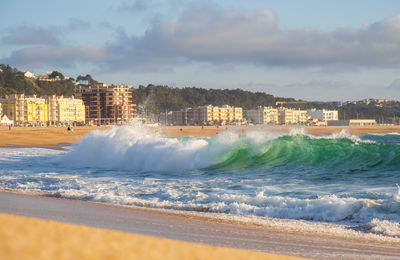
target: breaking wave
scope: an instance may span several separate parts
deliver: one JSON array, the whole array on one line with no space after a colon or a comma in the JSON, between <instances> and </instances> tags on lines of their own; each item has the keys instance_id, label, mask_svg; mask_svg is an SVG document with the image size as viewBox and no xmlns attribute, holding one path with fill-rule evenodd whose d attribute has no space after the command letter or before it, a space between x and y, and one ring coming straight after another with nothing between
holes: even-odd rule
<instances>
[{"instance_id":1,"label":"breaking wave","mask_svg":"<svg viewBox=\"0 0 400 260\"><path fill-rule=\"evenodd\" d=\"M93 167L113 170L117 169L137 172L154 171L176 171L200 169L231 171L241 171L247 169L272 168L279 167L288 169L293 168L309 168L328 169L332 172L349 173L371 171L378 172L379 170L394 171L400 167L400 146L395 144L383 144L368 140L363 140L358 137L341 132L329 136L319 137L306 134L301 130L294 130L287 135L265 132L249 132L242 136L234 132L225 132L214 138L169 138L153 133L142 126L123 126L104 131L96 131L89 134L63 158L63 162L76 167Z\"/></svg>"}]
</instances>

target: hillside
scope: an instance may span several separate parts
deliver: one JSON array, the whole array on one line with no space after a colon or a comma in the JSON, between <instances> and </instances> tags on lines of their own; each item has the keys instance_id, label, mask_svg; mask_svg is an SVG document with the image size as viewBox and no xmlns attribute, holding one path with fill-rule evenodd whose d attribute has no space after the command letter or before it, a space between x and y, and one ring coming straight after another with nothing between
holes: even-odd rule
<instances>
[{"instance_id":1,"label":"hillside","mask_svg":"<svg viewBox=\"0 0 400 260\"><path fill-rule=\"evenodd\" d=\"M290 102L296 100L292 98L275 97L272 95L261 92L252 92L240 89L208 89L192 87L174 88L158 85L156 86L151 84L146 87L144 86L140 86L133 91L133 99L138 105L138 113L150 112L155 114L167 111L176 110L188 107L196 107L211 104L217 106L221 106L226 104L241 107L244 109L253 109L259 106L271 106L275 107L277 101L283 101ZM302 108L300 109L311 108L316 108L337 109L337 106L327 104L311 102L305 102L302 104L287 104L286 107Z\"/></svg>"},{"instance_id":2,"label":"hillside","mask_svg":"<svg viewBox=\"0 0 400 260\"><path fill-rule=\"evenodd\" d=\"M277 101L293 102L296 99L278 97L262 92L253 92L240 89L208 89L193 87L174 88L162 85L154 85L150 84L147 86L140 86L133 90L133 102L137 104L137 115L143 115L158 114L190 107L196 107L210 104L220 106L227 104L240 107L244 109L253 109L259 106L270 106L275 107ZM0 97L11 94L44 95L57 95L72 96L75 85L73 79L65 79L61 72L54 71L50 75L58 78L60 80L52 81L43 81L31 78L25 78L23 72L8 65L0 64ZM361 102L346 104L341 106L337 103L329 103L309 102L305 101L301 103L285 104L285 107L300 109L314 108L319 109L332 109L339 110L339 119L375 119L379 123L400 124L400 101L394 101L379 103L372 102L368 104ZM91 82L97 82L89 75L84 76L78 76L77 79L84 80Z\"/></svg>"},{"instance_id":3,"label":"hillside","mask_svg":"<svg viewBox=\"0 0 400 260\"><path fill-rule=\"evenodd\" d=\"M37 79L31 78L25 78L23 72L20 71L7 65L1 64L0 67L0 96L3 96L11 94L42 95L52 95L54 94L59 95L70 96L73 94L74 84L72 80L63 79L55 81L41 81Z\"/></svg>"}]
</instances>

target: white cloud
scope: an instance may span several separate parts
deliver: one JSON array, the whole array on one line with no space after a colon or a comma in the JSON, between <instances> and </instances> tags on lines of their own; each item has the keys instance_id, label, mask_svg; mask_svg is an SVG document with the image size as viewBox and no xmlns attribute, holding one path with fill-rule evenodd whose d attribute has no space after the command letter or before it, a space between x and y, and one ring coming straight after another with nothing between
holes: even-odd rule
<instances>
[{"instance_id":1,"label":"white cloud","mask_svg":"<svg viewBox=\"0 0 400 260\"><path fill-rule=\"evenodd\" d=\"M400 79L395 79L389 86L388 88L391 89L396 90L400 90Z\"/></svg>"},{"instance_id":2,"label":"white cloud","mask_svg":"<svg viewBox=\"0 0 400 260\"><path fill-rule=\"evenodd\" d=\"M11 64L14 66L20 66L41 67L50 65L60 67L69 67L73 66L78 62L105 62L107 59L107 55L104 47L95 45L85 45L80 47L58 46L37 46L24 48L13 52L9 58L5 59L0 59L0 63Z\"/></svg>"},{"instance_id":3,"label":"white cloud","mask_svg":"<svg viewBox=\"0 0 400 260\"><path fill-rule=\"evenodd\" d=\"M14 34L3 37L3 43L49 45L49 47L33 46L14 51L6 60L11 64L52 64L52 62L70 64L78 60L92 62L97 66L105 67L109 70L130 71L130 72L147 71L153 72L170 70L175 67L194 63L213 64L219 66L252 65L263 67L273 67L300 68L311 67L323 70L331 67L336 69L341 67L354 69L366 67L398 67L400 63L400 15L388 18L372 24L366 24L360 28L343 28L329 31L308 29L280 30L276 15L270 9L262 9L250 11L241 9L227 10L211 5L196 5L186 9L177 19L159 22L148 28L143 36L129 35L123 30L119 30L116 37L111 37L106 46L93 45L89 47L81 46L74 47L61 44L56 33L52 34L50 28L45 30L38 28L24 35L24 28ZM61 29L84 27L90 27L89 23L75 19ZM143 2L137 0L134 4L141 6Z\"/></svg>"},{"instance_id":4,"label":"white cloud","mask_svg":"<svg viewBox=\"0 0 400 260\"><path fill-rule=\"evenodd\" d=\"M265 66L284 66L288 67L311 66L336 66L340 65L361 66L398 66L400 62L400 15L356 29L346 28L329 31L305 29L289 30L279 30L275 14L270 9L262 9L254 11L239 10L225 10L210 6L188 9L177 19L159 23L148 29L145 35L141 37L133 36L126 36L107 47L110 53L114 57L113 64L117 68L155 69L173 65L178 62L196 61L207 62L218 64L223 63L247 63Z\"/></svg>"},{"instance_id":5,"label":"white cloud","mask_svg":"<svg viewBox=\"0 0 400 260\"><path fill-rule=\"evenodd\" d=\"M10 28L6 36L2 37L1 41L6 44L15 45L39 45L43 44L48 45L58 45L60 41L58 36L58 32L55 28L51 29L45 29L40 27L28 26L20 26L15 28Z\"/></svg>"}]
</instances>

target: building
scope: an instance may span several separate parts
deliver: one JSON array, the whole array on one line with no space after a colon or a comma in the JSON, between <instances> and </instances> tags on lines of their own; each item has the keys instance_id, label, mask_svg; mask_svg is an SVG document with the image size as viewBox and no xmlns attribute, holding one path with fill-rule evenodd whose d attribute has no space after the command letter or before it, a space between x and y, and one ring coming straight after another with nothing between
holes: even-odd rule
<instances>
[{"instance_id":1,"label":"building","mask_svg":"<svg viewBox=\"0 0 400 260\"><path fill-rule=\"evenodd\" d=\"M24 77L29 78L36 78L36 76L32 73L28 71L24 73Z\"/></svg>"},{"instance_id":2,"label":"building","mask_svg":"<svg viewBox=\"0 0 400 260\"><path fill-rule=\"evenodd\" d=\"M49 113L48 120L50 125L59 124L57 123L66 124L74 124L78 123L81 124L85 123L85 106L82 100L73 98L68 98L61 96L59 97L54 95L46 97L49 107Z\"/></svg>"},{"instance_id":3,"label":"building","mask_svg":"<svg viewBox=\"0 0 400 260\"><path fill-rule=\"evenodd\" d=\"M188 111L193 110L190 108L186 108L178 111L172 111L170 119L171 120L170 122L174 125L187 125L189 124L188 119ZM190 116L190 113L189 114Z\"/></svg>"},{"instance_id":4,"label":"building","mask_svg":"<svg viewBox=\"0 0 400 260\"><path fill-rule=\"evenodd\" d=\"M222 125L232 123L240 123L243 119L243 112L242 108L225 105L220 107L208 105L206 106L202 106L195 108L186 108L179 111L173 111L171 116L172 124L177 125L207 125L220 124Z\"/></svg>"},{"instance_id":5,"label":"building","mask_svg":"<svg viewBox=\"0 0 400 260\"><path fill-rule=\"evenodd\" d=\"M109 86L105 83L98 83L88 86L77 86L75 89L75 97L83 100L85 107L85 117L87 123L102 124L123 123L127 122L133 118L135 114L135 104L132 103L132 98L131 87L122 85L116 86L113 85Z\"/></svg>"},{"instance_id":6,"label":"building","mask_svg":"<svg viewBox=\"0 0 400 260\"><path fill-rule=\"evenodd\" d=\"M307 111L305 110L299 110L284 108L283 108L279 110L279 123L282 124L286 125L295 124L307 124L308 120Z\"/></svg>"},{"instance_id":7,"label":"building","mask_svg":"<svg viewBox=\"0 0 400 260\"><path fill-rule=\"evenodd\" d=\"M53 96L44 97L40 98L35 95L31 96L26 96L23 94L16 94L0 99L1 105L3 112L9 119L14 121L16 125L39 125L56 124L60 123L62 124L85 123L85 117L84 113L85 109L82 100L78 100L78 99Z\"/></svg>"},{"instance_id":8,"label":"building","mask_svg":"<svg viewBox=\"0 0 400 260\"><path fill-rule=\"evenodd\" d=\"M374 119L352 119L350 120L349 121L349 126L371 126L376 125L376 120Z\"/></svg>"},{"instance_id":9,"label":"building","mask_svg":"<svg viewBox=\"0 0 400 260\"><path fill-rule=\"evenodd\" d=\"M266 107L261 107L260 105L257 109L249 110L246 111L246 119L251 122L255 124L279 124L279 110L278 108Z\"/></svg>"},{"instance_id":10,"label":"building","mask_svg":"<svg viewBox=\"0 0 400 260\"><path fill-rule=\"evenodd\" d=\"M350 120L337 120L327 121L327 125L330 126L371 126L376 125L376 120L374 119L352 119Z\"/></svg>"},{"instance_id":11,"label":"building","mask_svg":"<svg viewBox=\"0 0 400 260\"><path fill-rule=\"evenodd\" d=\"M321 121L323 121L338 120L338 111L336 110L329 110L321 109L323 110L315 109L308 109L307 112L307 116L309 116L311 120L312 119L317 119Z\"/></svg>"},{"instance_id":12,"label":"building","mask_svg":"<svg viewBox=\"0 0 400 260\"><path fill-rule=\"evenodd\" d=\"M26 96L23 94L14 94L7 97L0 99L0 102L2 105L3 114L7 116L9 119L14 121L16 125L29 124L38 125L42 125L48 123L48 105L45 99L36 97L36 95L30 96Z\"/></svg>"}]
</instances>

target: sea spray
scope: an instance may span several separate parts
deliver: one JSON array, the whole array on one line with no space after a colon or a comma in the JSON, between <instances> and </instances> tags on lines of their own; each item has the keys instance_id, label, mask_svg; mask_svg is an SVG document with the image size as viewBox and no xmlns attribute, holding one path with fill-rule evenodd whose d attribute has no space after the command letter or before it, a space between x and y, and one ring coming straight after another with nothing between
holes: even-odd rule
<instances>
[{"instance_id":1,"label":"sea spray","mask_svg":"<svg viewBox=\"0 0 400 260\"><path fill-rule=\"evenodd\" d=\"M367 171L381 167L388 167L394 169L400 165L400 146L379 145L369 141L363 141L358 137L342 132L324 137L318 137L304 134L304 130L293 130L289 135L273 134L267 132L253 131L241 136L231 131L224 132L215 138L170 138L153 133L141 125L131 126L114 127L110 130L96 131L85 136L77 146L73 147L71 152L65 155L64 162L75 167L90 167L119 170L128 170L136 172L151 171L175 171L201 169L205 168L238 171L245 169L261 167L267 168L274 167L318 167L322 169L335 169L341 172Z\"/></svg>"}]
</instances>

